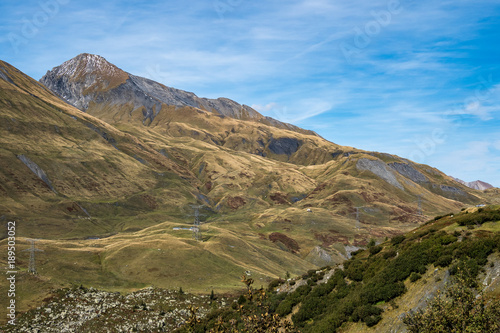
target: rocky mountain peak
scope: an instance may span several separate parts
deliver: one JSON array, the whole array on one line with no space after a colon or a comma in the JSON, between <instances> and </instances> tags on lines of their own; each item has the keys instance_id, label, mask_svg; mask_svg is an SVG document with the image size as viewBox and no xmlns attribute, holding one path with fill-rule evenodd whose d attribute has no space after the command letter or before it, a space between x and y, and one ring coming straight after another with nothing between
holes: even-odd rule
<instances>
[{"instance_id":1,"label":"rocky mountain peak","mask_svg":"<svg viewBox=\"0 0 500 333\"><path fill-rule=\"evenodd\" d=\"M67 76L74 80L84 77L91 74L100 76L101 77L110 77L121 76L126 73L114 65L108 62L104 57L98 55L83 53L75 57L54 68L51 72L60 76Z\"/></svg>"},{"instance_id":2,"label":"rocky mountain peak","mask_svg":"<svg viewBox=\"0 0 500 333\"><path fill-rule=\"evenodd\" d=\"M249 106L240 104L230 99L221 97L216 99L201 98L191 92L169 87L149 79L130 74L113 65L101 56L86 53L82 53L47 72L40 81L44 85L67 102L83 111L94 114L95 109L101 110L106 109L110 112L121 112L125 109L130 114L137 110L142 110L142 122L146 125L150 124L162 110L163 106L190 107L197 108L220 115L240 120L248 120L304 134L317 136L316 133L264 116ZM88 107L92 101L94 109ZM132 111L128 110L132 105Z\"/></svg>"},{"instance_id":3,"label":"rocky mountain peak","mask_svg":"<svg viewBox=\"0 0 500 333\"><path fill-rule=\"evenodd\" d=\"M471 182L467 182L457 178L454 178L456 181L470 188L477 190L483 191L494 187L494 186L488 183L478 180Z\"/></svg>"},{"instance_id":4,"label":"rocky mountain peak","mask_svg":"<svg viewBox=\"0 0 500 333\"><path fill-rule=\"evenodd\" d=\"M69 103L82 110L86 110L90 101L94 99L96 94L108 91L117 87L126 82L129 77L127 73L110 63L104 58L100 56L86 53L82 53L47 72L40 81L51 90Z\"/></svg>"}]
</instances>

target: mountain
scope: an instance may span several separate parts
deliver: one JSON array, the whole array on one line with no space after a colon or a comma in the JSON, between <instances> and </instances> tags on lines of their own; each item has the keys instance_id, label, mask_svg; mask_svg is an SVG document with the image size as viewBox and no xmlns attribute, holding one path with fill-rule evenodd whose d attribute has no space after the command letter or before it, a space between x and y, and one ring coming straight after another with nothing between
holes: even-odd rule
<instances>
[{"instance_id":1,"label":"mountain","mask_svg":"<svg viewBox=\"0 0 500 333\"><path fill-rule=\"evenodd\" d=\"M466 182L462 180L455 178L456 181L470 188L477 190L483 191L494 187L491 184L478 180L471 182Z\"/></svg>"},{"instance_id":2,"label":"mountain","mask_svg":"<svg viewBox=\"0 0 500 333\"><path fill-rule=\"evenodd\" d=\"M143 124L149 124L154 121L160 112L164 104L178 107L189 106L216 113L216 114L242 120L249 120L307 134L316 135L311 131L307 131L290 124L283 123L268 117L263 116L249 106L241 105L236 102L226 98L210 99L198 97L193 93L165 86L157 82L127 73L107 61L101 56L84 53L47 72L40 81L55 93L72 105L82 110L92 112L93 104L97 104L102 108L113 106L130 108L130 113L137 112L142 112Z\"/></svg>"},{"instance_id":3,"label":"mountain","mask_svg":"<svg viewBox=\"0 0 500 333\"><path fill-rule=\"evenodd\" d=\"M460 184L436 169L392 155L336 145L311 132L260 116L234 102L232 109L206 107L208 101L178 90L128 74L97 56L81 55L46 74L41 84L5 62L0 62L0 222L17 221L18 255L15 260L21 271L16 281L19 294L18 310L23 311L43 299L51 288L75 284L115 291L130 291L153 284L158 287L200 292L239 290L241 272L248 272L254 280L263 284L286 273L297 274L327 264L341 263L355 250L368 244L371 239L382 240L412 229L433 216L458 210L469 205L499 203L497 190L477 191ZM29 261L27 237L39 239L36 246L44 251L37 254L37 277L26 273ZM197 241L192 229L195 212L191 205L205 205L200 211L202 241ZM7 251L6 226L0 233L0 251ZM0 279L0 294L6 294L7 281ZM0 257L0 266L6 266L5 257Z\"/></svg>"}]
</instances>

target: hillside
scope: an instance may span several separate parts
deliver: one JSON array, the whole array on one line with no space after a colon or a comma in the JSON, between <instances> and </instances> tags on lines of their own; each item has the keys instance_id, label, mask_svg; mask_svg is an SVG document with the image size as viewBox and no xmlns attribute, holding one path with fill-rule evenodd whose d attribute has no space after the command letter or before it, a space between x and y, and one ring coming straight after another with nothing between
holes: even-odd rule
<instances>
[{"instance_id":1,"label":"hillside","mask_svg":"<svg viewBox=\"0 0 500 333\"><path fill-rule=\"evenodd\" d=\"M359 247L366 246L371 238L383 240L413 229L431 216L482 203L499 203L498 189L476 191L456 182L436 169L395 156L336 145L310 132L256 115L251 117L237 112L239 104L230 112L223 108L209 108L192 95L197 106L159 98L171 90L174 100L185 94L159 84L135 77L95 56L81 55L47 74L42 81L54 90L64 101L43 85L6 63L0 61L0 220L4 226L10 221L17 221L19 310L25 310L40 303L52 289L74 284L114 291L129 291L151 285L172 289L181 287L190 292L229 291L240 289L240 274L248 270L254 280L264 284L288 272L296 274L322 266L343 262ZM37 276L28 275L27 237L39 239L36 246L44 251L37 255ZM202 209L201 242L197 242L189 228L194 222L192 205L206 205ZM7 251L6 226L1 232L0 251ZM154 99L153 117L148 117L149 96ZM0 293L5 293L6 281L0 280ZM6 259L1 256L0 267L6 266Z\"/></svg>"},{"instance_id":2,"label":"hillside","mask_svg":"<svg viewBox=\"0 0 500 333\"><path fill-rule=\"evenodd\" d=\"M258 283L246 275L242 276L240 286L244 291L232 296L216 294L197 296L150 287L128 294L112 293L81 287L53 291L42 306L19 316L17 329L42 328L47 332L58 332L64 329L98 332L122 329L149 332L165 332L179 328L177 332L276 332L279 326L285 332L406 332L408 327L404 321L419 310L430 311L429 304L434 304L447 290L465 298L443 301L447 313L431 319L438 324L429 330L422 326L411 332L445 332L438 327L446 318L448 326L466 323L469 330L480 332L497 332L500 327L500 317L493 311L500 311L500 205L481 208L471 208L456 214L439 216L408 233L396 236L377 245L373 241L366 250L357 251L352 258L343 264L310 270L298 276L272 281L266 290L259 288ZM485 305L482 318L471 308L457 317L455 311L462 311L460 306ZM467 293L474 290L480 291L480 297ZM7 332L16 331L4 326Z\"/></svg>"},{"instance_id":3,"label":"hillside","mask_svg":"<svg viewBox=\"0 0 500 333\"><path fill-rule=\"evenodd\" d=\"M299 277L286 280L277 280L270 284L268 295L263 299L256 296L262 291L254 289L237 301L239 305L222 311L214 311L198 324L186 325L180 332L200 332L207 331L230 332L235 326L246 332L248 327L257 322L261 325L269 325L268 332L284 325L284 320L292 320L294 328L289 327L288 332L406 332L412 322L412 332L498 332L500 328L500 229L500 206L464 210L457 214L439 216L407 234L396 236L377 245L373 242L366 250L359 251L342 265L311 270ZM407 321L418 312L424 313L435 312L421 321ZM270 319L277 314L281 320Z\"/></svg>"}]
</instances>

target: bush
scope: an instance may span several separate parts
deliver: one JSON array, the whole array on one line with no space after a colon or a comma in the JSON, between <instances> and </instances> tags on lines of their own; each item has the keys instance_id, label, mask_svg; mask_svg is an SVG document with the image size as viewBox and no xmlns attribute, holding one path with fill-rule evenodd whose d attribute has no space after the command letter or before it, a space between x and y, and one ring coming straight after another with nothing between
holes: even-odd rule
<instances>
[{"instance_id":1,"label":"bush","mask_svg":"<svg viewBox=\"0 0 500 333\"><path fill-rule=\"evenodd\" d=\"M490 208L484 209L480 208L477 212L470 214L464 214L460 215L457 219L457 223L461 226L466 226L478 224L480 225L487 222L500 221L500 211L491 209Z\"/></svg>"},{"instance_id":2,"label":"bush","mask_svg":"<svg viewBox=\"0 0 500 333\"><path fill-rule=\"evenodd\" d=\"M384 259L388 259L396 256L397 254L397 253L394 249L390 249L389 251L383 253L383 257Z\"/></svg>"},{"instance_id":3,"label":"bush","mask_svg":"<svg viewBox=\"0 0 500 333\"><path fill-rule=\"evenodd\" d=\"M280 279L274 279L269 283L268 288L267 288L270 292L275 290L277 287L283 283L284 283L284 281Z\"/></svg>"},{"instance_id":4,"label":"bush","mask_svg":"<svg viewBox=\"0 0 500 333\"><path fill-rule=\"evenodd\" d=\"M405 240L406 237L403 235L399 235L394 237L391 239L391 243L394 245L397 245L401 243Z\"/></svg>"},{"instance_id":5,"label":"bush","mask_svg":"<svg viewBox=\"0 0 500 333\"><path fill-rule=\"evenodd\" d=\"M497 332L500 325L500 301L496 300L489 300L484 297L476 297L476 292L468 286L471 284L466 280L464 280L459 277L446 292L446 297L442 296L436 298L423 310L411 313L402 319L410 333L430 333L446 331L449 332Z\"/></svg>"},{"instance_id":6,"label":"bush","mask_svg":"<svg viewBox=\"0 0 500 333\"><path fill-rule=\"evenodd\" d=\"M362 321L366 323L368 322L366 321L370 319L370 317L380 315L383 311L383 310L373 305L364 305L356 307L352 314L352 318L353 322Z\"/></svg>"},{"instance_id":7,"label":"bush","mask_svg":"<svg viewBox=\"0 0 500 333\"><path fill-rule=\"evenodd\" d=\"M379 246L373 246L369 248L370 254L373 255L377 254L378 253L382 250L382 246L378 245Z\"/></svg>"},{"instance_id":8,"label":"bush","mask_svg":"<svg viewBox=\"0 0 500 333\"><path fill-rule=\"evenodd\" d=\"M448 245L457 241L457 237L455 235L445 234L440 237L439 240L442 245Z\"/></svg>"},{"instance_id":9,"label":"bush","mask_svg":"<svg viewBox=\"0 0 500 333\"><path fill-rule=\"evenodd\" d=\"M422 277L419 273L413 272L411 273L409 278L411 282L414 282L418 280Z\"/></svg>"},{"instance_id":10,"label":"bush","mask_svg":"<svg viewBox=\"0 0 500 333\"><path fill-rule=\"evenodd\" d=\"M442 267L446 267L450 265L452 261L452 256L450 255L446 255L439 257L435 263L436 266Z\"/></svg>"},{"instance_id":11,"label":"bush","mask_svg":"<svg viewBox=\"0 0 500 333\"><path fill-rule=\"evenodd\" d=\"M351 252L351 256L353 257L365 251L363 249L359 249L353 252Z\"/></svg>"},{"instance_id":12,"label":"bush","mask_svg":"<svg viewBox=\"0 0 500 333\"><path fill-rule=\"evenodd\" d=\"M376 325L382 318L380 315L374 315L376 316L372 316L365 318L365 321L364 321L368 327L372 327Z\"/></svg>"},{"instance_id":13,"label":"bush","mask_svg":"<svg viewBox=\"0 0 500 333\"><path fill-rule=\"evenodd\" d=\"M279 304L276 310L276 313L282 317L287 315L291 313L293 309L294 303L292 300L287 298Z\"/></svg>"},{"instance_id":14,"label":"bush","mask_svg":"<svg viewBox=\"0 0 500 333\"><path fill-rule=\"evenodd\" d=\"M238 302L239 305L241 305L245 303L246 303L247 300L245 296L244 295L240 295L237 302Z\"/></svg>"},{"instance_id":15,"label":"bush","mask_svg":"<svg viewBox=\"0 0 500 333\"><path fill-rule=\"evenodd\" d=\"M352 280L355 281L362 281L363 279L364 266L362 262L359 260L351 260L347 262L346 261L347 266L345 272L347 277Z\"/></svg>"}]
</instances>

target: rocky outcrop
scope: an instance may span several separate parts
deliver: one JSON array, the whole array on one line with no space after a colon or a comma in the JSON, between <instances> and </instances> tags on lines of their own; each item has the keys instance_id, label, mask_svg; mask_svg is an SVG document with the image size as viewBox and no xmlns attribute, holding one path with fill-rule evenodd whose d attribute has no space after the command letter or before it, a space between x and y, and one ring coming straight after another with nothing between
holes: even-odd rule
<instances>
[{"instance_id":1,"label":"rocky outcrop","mask_svg":"<svg viewBox=\"0 0 500 333\"><path fill-rule=\"evenodd\" d=\"M307 256L305 259L310 262L320 267L321 267L332 264L333 260L329 253L324 249L320 246L315 246Z\"/></svg>"},{"instance_id":2,"label":"rocky outcrop","mask_svg":"<svg viewBox=\"0 0 500 333\"><path fill-rule=\"evenodd\" d=\"M300 147L302 143L301 141L294 138L282 138L276 139L272 138L270 141L268 148L272 153L280 155L287 155L289 156L296 152Z\"/></svg>"},{"instance_id":3,"label":"rocky outcrop","mask_svg":"<svg viewBox=\"0 0 500 333\"><path fill-rule=\"evenodd\" d=\"M357 169L361 171L367 170L373 173L384 180L388 183L402 190L404 190L403 186L399 182L396 177L393 173L385 163L379 160L373 160L365 158L360 158L356 165Z\"/></svg>"},{"instance_id":4,"label":"rocky outcrop","mask_svg":"<svg viewBox=\"0 0 500 333\"><path fill-rule=\"evenodd\" d=\"M125 295L118 293L100 291L96 289L80 287L72 289L58 290L58 296L53 297L44 305L16 317L16 329L11 332L171 332L178 328L188 320L191 314L190 308L196 307L196 318L203 318L213 309L221 308L233 301L223 296L212 300L209 295L180 294L176 292L150 287Z\"/></svg>"},{"instance_id":5,"label":"rocky outcrop","mask_svg":"<svg viewBox=\"0 0 500 333\"><path fill-rule=\"evenodd\" d=\"M17 158L21 161L36 175L55 193L57 193L51 182L46 174L43 169L30 159L24 155L17 155Z\"/></svg>"},{"instance_id":6,"label":"rocky outcrop","mask_svg":"<svg viewBox=\"0 0 500 333\"><path fill-rule=\"evenodd\" d=\"M394 162L389 164L390 167L399 173L403 176L417 183L424 183L429 181L427 177L421 173L412 166L406 163L402 163Z\"/></svg>"}]
</instances>

